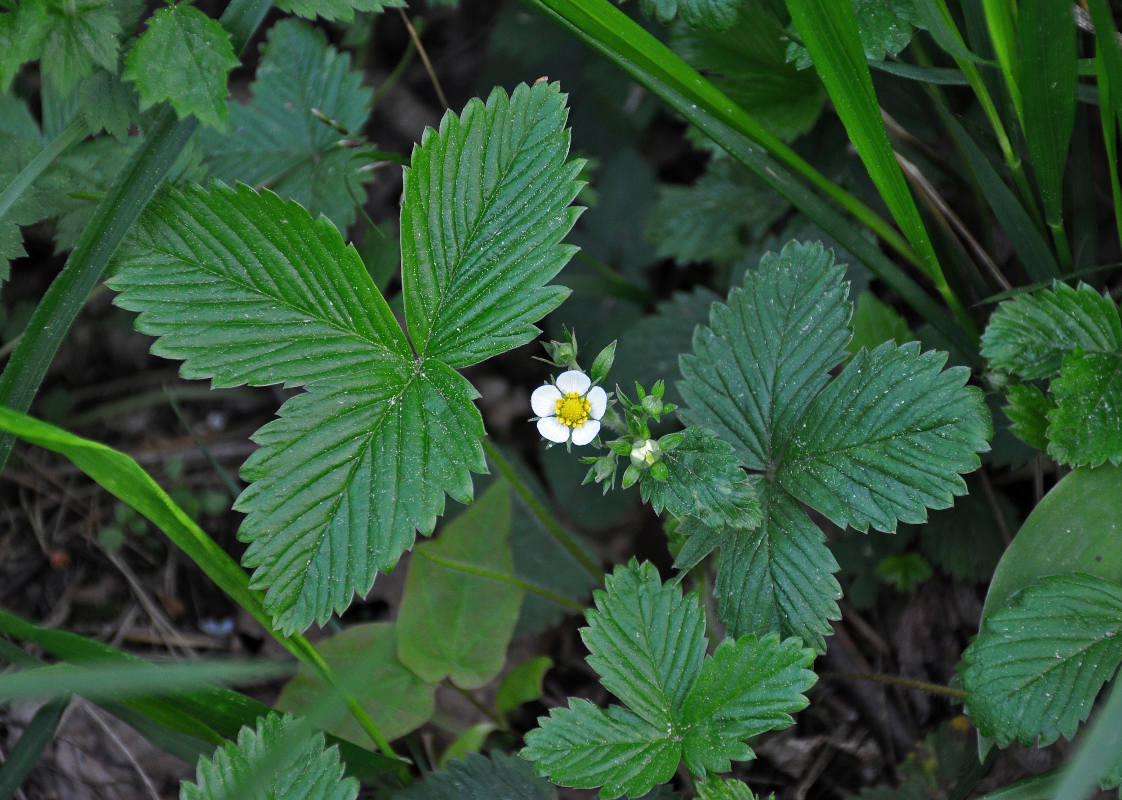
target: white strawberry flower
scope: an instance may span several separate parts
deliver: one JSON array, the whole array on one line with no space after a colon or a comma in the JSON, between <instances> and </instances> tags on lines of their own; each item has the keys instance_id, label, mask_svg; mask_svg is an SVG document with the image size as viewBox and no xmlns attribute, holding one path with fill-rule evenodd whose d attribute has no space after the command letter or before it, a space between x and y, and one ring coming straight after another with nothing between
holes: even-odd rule
<instances>
[{"instance_id":1,"label":"white strawberry flower","mask_svg":"<svg viewBox=\"0 0 1122 800\"><path fill-rule=\"evenodd\" d=\"M590 443L599 433L602 419L607 407L607 394L602 387L592 385L591 379L580 370L569 370L558 375L553 383L543 385L534 390L531 396L531 403L539 433L547 440L557 443L569 443L580 446Z\"/></svg>"}]
</instances>

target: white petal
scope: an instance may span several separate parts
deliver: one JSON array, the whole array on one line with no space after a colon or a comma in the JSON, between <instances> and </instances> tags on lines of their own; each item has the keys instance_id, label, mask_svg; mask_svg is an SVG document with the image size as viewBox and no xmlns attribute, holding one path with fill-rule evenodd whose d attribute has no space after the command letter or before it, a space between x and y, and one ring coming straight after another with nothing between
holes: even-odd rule
<instances>
[{"instance_id":1,"label":"white petal","mask_svg":"<svg viewBox=\"0 0 1122 800\"><path fill-rule=\"evenodd\" d=\"M604 389L599 386L595 386L587 393L586 398L590 404L590 415L593 420L600 420L605 413L607 402L607 395Z\"/></svg>"},{"instance_id":2,"label":"white petal","mask_svg":"<svg viewBox=\"0 0 1122 800\"><path fill-rule=\"evenodd\" d=\"M601 426L599 422L595 420L589 420L572 430L572 443L579 446L588 444L595 438L599 431Z\"/></svg>"},{"instance_id":3,"label":"white petal","mask_svg":"<svg viewBox=\"0 0 1122 800\"><path fill-rule=\"evenodd\" d=\"M549 416L555 413L555 402L562 397L561 393L556 387L551 384L545 384L535 389L531 395L531 406L533 411L536 416L543 417Z\"/></svg>"},{"instance_id":4,"label":"white petal","mask_svg":"<svg viewBox=\"0 0 1122 800\"><path fill-rule=\"evenodd\" d=\"M575 370L570 370L560 374L555 381L557 388L563 393L575 393L582 396L587 392L591 383L591 379L581 371Z\"/></svg>"},{"instance_id":5,"label":"white petal","mask_svg":"<svg viewBox=\"0 0 1122 800\"><path fill-rule=\"evenodd\" d=\"M559 421L554 417L543 417L537 421L537 428L541 436L546 439L553 442L560 443L566 442L569 437L570 429ZM596 423L598 428L600 423Z\"/></svg>"}]
</instances>

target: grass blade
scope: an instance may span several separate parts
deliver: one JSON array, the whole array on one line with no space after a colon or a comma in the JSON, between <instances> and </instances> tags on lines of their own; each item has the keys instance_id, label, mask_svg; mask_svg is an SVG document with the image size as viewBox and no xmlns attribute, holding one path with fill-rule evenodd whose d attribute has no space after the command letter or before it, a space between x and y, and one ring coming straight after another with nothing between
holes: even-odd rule
<instances>
[{"instance_id":1,"label":"grass blade","mask_svg":"<svg viewBox=\"0 0 1122 800\"><path fill-rule=\"evenodd\" d=\"M1118 159L1118 124L1122 119L1122 49L1114 32L1113 18L1107 0L1088 0L1087 5L1097 32L1095 44L1097 79L1100 96L1100 116L1108 164L1117 234L1122 245L1122 185L1120 181Z\"/></svg>"},{"instance_id":2,"label":"grass blade","mask_svg":"<svg viewBox=\"0 0 1122 800\"><path fill-rule=\"evenodd\" d=\"M69 701L69 697L62 697L44 704L39 708L19 739L0 766L0 800L9 800L30 772L55 735L63 713Z\"/></svg>"}]
</instances>

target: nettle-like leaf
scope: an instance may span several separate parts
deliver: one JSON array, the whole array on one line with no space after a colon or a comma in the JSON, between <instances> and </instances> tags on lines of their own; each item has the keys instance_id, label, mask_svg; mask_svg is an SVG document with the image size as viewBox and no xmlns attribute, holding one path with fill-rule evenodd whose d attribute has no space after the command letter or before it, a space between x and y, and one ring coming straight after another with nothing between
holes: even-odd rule
<instances>
[{"instance_id":1,"label":"nettle-like leaf","mask_svg":"<svg viewBox=\"0 0 1122 800\"><path fill-rule=\"evenodd\" d=\"M41 64L44 76L61 95L65 96L80 80L93 72L95 65L116 72L121 25L112 3L107 0L45 0L43 5L47 18Z\"/></svg>"},{"instance_id":2,"label":"nettle-like leaf","mask_svg":"<svg viewBox=\"0 0 1122 800\"><path fill-rule=\"evenodd\" d=\"M406 0L279 0L275 4L279 9L309 19L318 17L328 20L346 22L353 21L355 12L366 12L379 13L389 8L400 8L406 6Z\"/></svg>"},{"instance_id":3,"label":"nettle-like leaf","mask_svg":"<svg viewBox=\"0 0 1122 800\"><path fill-rule=\"evenodd\" d=\"M325 749L323 733L313 731L302 721L287 715L271 714L260 719L255 729L242 727L236 743L228 742L209 759L203 758L198 762L196 783L183 782L180 791L180 800L225 800L230 797L249 798L253 800L293 800L309 798L320 800L353 800L358 796L359 784L354 778L345 778L337 746Z\"/></svg>"},{"instance_id":4,"label":"nettle-like leaf","mask_svg":"<svg viewBox=\"0 0 1122 800\"><path fill-rule=\"evenodd\" d=\"M720 615L734 635L774 631L797 635L822 651L830 619L837 619L840 589L832 574L838 568L819 531L799 505L800 500L841 526L894 532L897 522L924 522L928 509L946 508L967 489L960 474L976 469L992 429L980 390L964 385L970 373L964 368L943 369L945 354L920 352L917 343L898 346L891 342L858 353L832 381L829 372L845 360L851 311L842 267L820 245L791 242L778 254L768 253L724 304L713 306L709 326L697 328L692 353L681 357L682 381L678 387L687 405L680 414L687 423L705 426L730 443L746 469L760 474L756 484L764 519L758 530L724 529L716 588Z\"/></svg>"},{"instance_id":5,"label":"nettle-like leaf","mask_svg":"<svg viewBox=\"0 0 1122 800\"><path fill-rule=\"evenodd\" d=\"M1089 713L1100 688L1114 675L1122 659L1122 586L1102 578L1078 574L1048 577L1022 591L1013 606L1003 609L987 619L977 639L964 652L963 684L969 694L965 708L981 732L1003 746L1015 739L1026 745L1051 743L1061 735L1070 738Z\"/></svg>"},{"instance_id":6,"label":"nettle-like leaf","mask_svg":"<svg viewBox=\"0 0 1122 800\"><path fill-rule=\"evenodd\" d=\"M314 107L357 137L369 115L372 92L362 85L362 73L350 71L350 56L329 46L323 33L295 19L278 21L270 30L251 89L252 99L248 105L229 102L230 133L203 130L200 142L213 176L230 183L241 181L257 187L266 186L286 198L294 199L314 214L325 214L344 231L351 223L365 195L364 183L370 179L370 173L359 169L368 161L360 149L343 145L343 135L311 113Z\"/></svg>"},{"instance_id":7,"label":"nettle-like leaf","mask_svg":"<svg viewBox=\"0 0 1122 800\"><path fill-rule=\"evenodd\" d=\"M129 52L126 61L124 76L135 83L139 93L141 111L167 99L181 118L194 113L202 123L225 129L227 121L226 95L227 77L230 70L239 63L232 46L229 34L219 23L192 6L181 4L157 10L147 22L147 28Z\"/></svg>"},{"instance_id":8,"label":"nettle-like leaf","mask_svg":"<svg viewBox=\"0 0 1122 800\"><path fill-rule=\"evenodd\" d=\"M729 444L719 439L710 431L691 425L683 431L681 444L662 454L660 461L669 469L664 481L656 480L649 470L642 473L640 488L643 501L649 502L655 513L661 513L664 508L677 518L695 516L708 526L719 527L725 525L752 529L761 522L761 514L759 502Z\"/></svg>"},{"instance_id":9,"label":"nettle-like leaf","mask_svg":"<svg viewBox=\"0 0 1122 800\"><path fill-rule=\"evenodd\" d=\"M614 705L603 710L582 699L571 699L569 707L556 709L538 720L540 727L529 732L521 756L535 762L538 773L562 785L584 788L601 787L601 797L639 796L671 777L682 759L697 777L730 770L732 760L752 760L754 753L744 740L763 732L791 725L791 714L807 706L803 693L816 681L809 668L815 655L794 638L782 640L774 634L758 639L753 635L725 640L707 657L704 615L694 592L684 597L675 585L663 584L652 564L632 562L618 567L605 581L605 590L594 593L596 609L585 612L589 625L580 632L590 652L588 663L600 674L603 685L628 707Z\"/></svg>"},{"instance_id":10,"label":"nettle-like leaf","mask_svg":"<svg viewBox=\"0 0 1122 800\"><path fill-rule=\"evenodd\" d=\"M898 54L910 43L915 26L920 25L923 17L916 8L916 0L851 0L865 57L872 61L879 61ZM793 41L788 45L787 58L801 70L812 66L810 55L802 44Z\"/></svg>"},{"instance_id":11,"label":"nettle-like leaf","mask_svg":"<svg viewBox=\"0 0 1122 800\"><path fill-rule=\"evenodd\" d=\"M12 81L24 63L36 59L40 53L49 23L44 0L25 0L15 5L13 9L0 15L0 95L6 94Z\"/></svg>"},{"instance_id":12,"label":"nettle-like leaf","mask_svg":"<svg viewBox=\"0 0 1122 800\"><path fill-rule=\"evenodd\" d=\"M472 753L463 759L450 762L445 770L429 772L424 778L406 789L394 793L392 800L555 800L557 791L549 783L534 775L533 768L528 762L515 756L496 751L487 756Z\"/></svg>"},{"instance_id":13,"label":"nettle-like leaf","mask_svg":"<svg viewBox=\"0 0 1122 800\"><path fill-rule=\"evenodd\" d=\"M1023 295L1001 305L993 314L982 338L982 353L993 367L1010 373L1025 381L1050 379L1047 395L1032 383L1012 383L1008 392L1009 405L1004 409L1017 436L1063 464L1096 466L1105 462L1122 463L1122 440L1119 404L1122 400L1122 320L1112 298L1083 283L1074 288L1056 281L1051 289Z\"/></svg>"},{"instance_id":14,"label":"nettle-like leaf","mask_svg":"<svg viewBox=\"0 0 1122 800\"><path fill-rule=\"evenodd\" d=\"M645 15L654 17L664 24L671 23L676 16L692 27L700 27L718 30L727 29L734 23L741 0L640 0L640 7Z\"/></svg>"},{"instance_id":15,"label":"nettle-like leaf","mask_svg":"<svg viewBox=\"0 0 1122 800\"><path fill-rule=\"evenodd\" d=\"M577 191L577 164L568 164L564 98L557 86L542 83L468 103L462 122L448 113L439 133L430 131L414 155L416 166L406 177L402 253L412 348L359 259L327 219L313 220L300 205L242 186L167 190L151 204L117 259L120 269L112 281L122 307L141 312L136 326L157 338L154 353L184 360L184 377L210 377L216 386L284 384L308 389L283 404L278 418L254 435L260 447L241 470L250 484L235 505L247 515L238 536L250 543L242 562L256 569L252 585L267 589L265 606L285 632L301 630L346 608L355 592L366 593L379 570L390 570L418 532L431 533L448 495L466 504L472 497L471 471L483 472L482 425L472 385L453 369L529 341L537 332L532 324L562 301L566 289L542 286L559 271L572 251L560 242L577 215L566 207ZM442 178L423 189L414 173Z\"/></svg>"}]
</instances>

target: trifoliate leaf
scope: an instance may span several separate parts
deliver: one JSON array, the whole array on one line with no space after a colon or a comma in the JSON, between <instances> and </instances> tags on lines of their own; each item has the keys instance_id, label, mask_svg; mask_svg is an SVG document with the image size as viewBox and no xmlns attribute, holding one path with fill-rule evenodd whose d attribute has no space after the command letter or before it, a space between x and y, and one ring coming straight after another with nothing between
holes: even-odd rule
<instances>
[{"instance_id":1,"label":"trifoliate leaf","mask_svg":"<svg viewBox=\"0 0 1122 800\"><path fill-rule=\"evenodd\" d=\"M1116 465L1122 462L1122 351L1111 353L1085 352L1078 347L1064 358L1060 373L1050 386L1056 407L1048 412L1047 451L1057 462L1074 466L1098 466L1108 461Z\"/></svg>"},{"instance_id":2,"label":"trifoliate leaf","mask_svg":"<svg viewBox=\"0 0 1122 800\"><path fill-rule=\"evenodd\" d=\"M589 625L581 630L582 638L590 653L588 661L601 677L604 686L648 722L657 725L668 725L681 716L686 697L699 675L706 647L704 618L693 594L683 597L680 588L662 582L656 569L648 561L639 566L633 560L631 564L618 566L605 580L605 589L594 592L595 609L585 612Z\"/></svg>"},{"instance_id":3,"label":"trifoliate leaf","mask_svg":"<svg viewBox=\"0 0 1122 800\"><path fill-rule=\"evenodd\" d=\"M693 774L729 772L732 760L748 760L754 758L754 752L742 741L764 732L787 727L795 723L790 714L807 706L808 702L801 694L815 684L816 676L807 668L813 662L813 653L803 647L799 639L791 638L781 641L778 635L772 633L759 641L752 635L722 641L705 663L700 676L686 701L684 759Z\"/></svg>"},{"instance_id":4,"label":"trifoliate leaf","mask_svg":"<svg viewBox=\"0 0 1122 800\"><path fill-rule=\"evenodd\" d=\"M1076 289L1056 281L1051 289L1026 294L1001 304L993 314L982 337L982 353L994 367L1012 372L1024 379L1051 378L1060 370L1064 357L1076 347L1081 347L1086 353L1122 353L1122 322L1113 300L1081 282Z\"/></svg>"},{"instance_id":5,"label":"trifoliate leaf","mask_svg":"<svg viewBox=\"0 0 1122 800\"><path fill-rule=\"evenodd\" d=\"M500 575L514 576L514 568L508 536L511 525L510 485L499 479L457 518L445 527L437 540L416 545L397 618L399 660L424 680L435 684L447 676L458 687L470 689L485 685L500 672L505 661L506 650L519 614L523 590L515 585L453 568L462 565Z\"/></svg>"},{"instance_id":6,"label":"trifoliate leaf","mask_svg":"<svg viewBox=\"0 0 1122 800\"><path fill-rule=\"evenodd\" d=\"M1071 738L1080 722L1086 719L1102 685L1114 675L1122 658L1122 585L1087 575L1051 576L1024 590L1014 605L988 617L977 639L965 650L963 681L968 694L966 709L981 732L1004 746L1016 738L1024 745L1049 744L1061 735Z\"/></svg>"},{"instance_id":7,"label":"trifoliate leaf","mask_svg":"<svg viewBox=\"0 0 1122 800\"><path fill-rule=\"evenodd\" d=\"M747 274L743 286L732 289L727 304L713 304L709 327L699 327L694 335L693 355L683 355L680 364L684 380L677 386L688 406L681 414L687 422L709 428L731 444L747 469L763 471L776 465L799 417L829 379L829 370L844 359L851 311L843 278L844 270L821 245L791 242L779 254L765 253L758 270Z\"/></svg>"},{"instance_id":8,"label":"trifoliate leaf","mask_svg":"<svg viewBox=\"0 0 1122 800\"><path fill-rule=\"evenodd\" d=\"M0 14L0 95L7 93L13 79L23 64L39 57L49 23L45 0L23 0L16 4L13 10Z\"/></svg>"},{"instance_id":9,"label":"trifoliate leaf","mask_svg":"<svg viewBox=\"0 0 1122 800\"><path fill-rule=\"evenodd\" d=\"M472 753L463 759L450 762L445 770L428 772L424 778L405 789L392 794L393 800L556 800L556 790L547 782L535 776L529 762L515 756L496 751L487 756Z\"/></svg>"},{"instance_id":10,"label":"trifoliate leaf","mask_svg":"<svg viewBox=\"0 0 1122 800\"><path fill-rule=\"evenodd\" d=\"M746 0L740 4L739 17L732 27L720 32L697 29L684 29L672 37L672 46L696 69L703 73L720 89L780 138L791 139L809 130L816 120L825 100L825 93L814 71L800 71L786 60L788 36L779 20L766 6L763 0Z\"/></svg>"},{"instance_id":11,"label":"trifoliate leaf","mask_svg":"<svg viewBox=\"0 0 1122 800\"><path fill-rule=\"evenodd\" d=\"M324 33L293 19L280 21L271 28L251 90L254 97L247 106L232 102L229 107L230 134L220 134L209 129L202 132L201 141L206 161L215 176L229 183L240 181L256 186L266 186L284 197L296 200L314 215L323 213L344 231L350 224L365 195L363 185L371 175L359 170L366 160L359 150L343 145L344 136L312 113L313 108L339 123L354 136L358 136L370 113L371 91L362 85L362 74L350 71L350 57L328 46Z\"/></svg>"},{"instance_id":12,"label":"trifoliate leaf","mask_svg":"<svg viewBox=\"0 0 1122 800\"><path fill-rule=\"evenodd\" d=\"M677 15L689 26L723 30L729 28L736 19L741 0L640 0L640 7L645 15L656 17L662 24L669 24Z\"/></svg>"},{"instance_id":13,"label":"trifoliate leaf","mask_svg":"<svg viewBox=\"0 0 1122 800\"><path fill-rule=\"evenodd\" d=\"M897 312L869 291L864 291L858 295L853 316L853 337L846 348L851 354L855 354L863 348L870 350L887 341L903 344L911 340L912 335L907 323Z\"/></svg>"},{"instance_id":14,"label":"trifoliate leaf","mask_svg":"<svg viewBox=\"0 0 1122 800\"><path fill-rule=\"evenodd\" d=\"M719 616L734 637L753 632L760 634L775 631L797 636L820 652L825 650L825 636L831 633L830 621L841 617L836 601L843 593L834 575L839 566L825 543L825 536L793 498L779 486L757 478L755 484L763 512L762 524L754 530L725 529L714 592L717 599Z\"/></svg>"},{"instance_id":15,"label":"trifoliate leaf","mask_svg":"<svg viewBox=\"0 0 1122 800\"><path fill-rule=\"evenodd\" d=\"M230 70L239 63L228 33L221 24L190 5L180 4L157 10L148 20L146 29L129 52L125 64L124 77L136 84L140 98L140 109L144 110L159 102L168 101L181 118L193 113L202 123L223 129L227 126L227 77Z\"/></svg>"},{"instance_id":16,"label":"trifoliate leaf","mask_svg":"<svg viewBox=\"0 0 1122 800\"><path fill-rule=\"evenodd\" d=\"M624 793L636 798L671 777L682 757L699 778L712 769L729 770L731 761L755 757L743 739L761 732L791 725L790 715L808 703L802 694L816 679L808 669L814 655L794 639L744 637L723 642L712 656L706 656L705 618L694 593L683 598L677 586L662 584L652 564L632 562L619 566L605 582L606 590L595 593L596 609L586 613L590 624L581 633L590 650L589 663L602 677L603 685L631 707L611 706L604 711L579 698L570 699L569 708L555 709L527 734L522 756L537 763L537 772L563 785L587 788L602 786L601 797L610 798Z\"/></svg>"},{"instance_id":17,"label":"trifoliate leaf","mask_svg":"<svg viewBox=\"0 0 1122 800\"><path fill-rule=\"evenodd\" d=\"M922 18L915 6L915 0L851 0L856 18L861 41L866 59L873 61L882 61L901 52L910 42L913 34L913 26L918 26ZM785 56L801 70L812 66L811 58L805 47L797 42L790 42Z\"/></svg>"},{"instance_id":18,"label":"trifoliate leaf","mask_svg":"<svg viewBox=\"0 0 1122 800\"><path fill-rule=\"evenodd\" d=\"M730 526L751 529L760 523L760 506L729 444L715 437L712 432L691 425L684 430L682 443L672 450L661 454L660 460L669 470L666 480L656 480L649 469L643 472L640 485L643 500L650 504L655 513L661 513L664 508L677 518L694 516L710 527Z\"/></svg>"},{"instance_id":19,"label":"trifoliate leaf","mask_svg":"<svg viewBox=\"0 0 1122 800\"><path fill-rule=\"evenodd\" d=\"M393 623L366 623L349 626L343 632L318 641L315 647L338 675L342 676L345 686L370 715L383 735L392 740L411 732L429 720L433 713L435 685L423 681L397 659L397 626ZM278 709L294 713L313 715L324 730L362 746L370 746L369 736L347 709L338 695L317 672L302 666L298 673L285 684L275 704Z\"/></svg>"},{"instance_id":20,"label":"trifoliate leaf","mask_svg":"<svg viewBox=\"0 0 1122 800\"><path fill-rule=\"evenodd\" d=\"M1048 450L1048 442L1046 434L1049 413L1054 407L1054 403L1036 386L1028 384L1015 384L1009 387L1007 394L1009 405L1003 408L1011 423L1010 430L1024 442L1042 451Z\"/></svg>"},{"instance_id":21,"label":"trifoliate leaf","mask_svg":"<svg viewBox=\"0 0 1122 800\"><path fill-rule=\"evenodd\" d=\"M303 721L287 715L272 714L259 719L255 729L244 727L239 731L236 744L229 741L209 758L199 759L195 783L183 782L180 791L180 800L226 800L232 796L251 800L294 800L308 798L320 800L354 800L360 787L356 779L343 777L344 769L337 746L326 749L323 734L314 731Z\"/></svg>"},{"instance_id":22,"label":"trifoliate leaf","mask_svg":"<svg viewBox=\"0 0 1122 800\"><path fill-rule=\"evenodd\" d=\"M121 28L117 15L109 0L46 0L45 7L48 19L41 65L45 81L49 80L61 95L66 95L83 78L92 73L95 66L100 66L112 72L117 70L119 39Z\"/></svg>"},{"instance_id":23,"label":"trifoliate leaf","mask_svg":"<svg viewBox=\"0 0 1122 800\"><path fill-rule=\"evenodd\" d=\"M815 508L841 527L895 531L897 520L913 523L925 521L928 508L946 508L953 504L953 497L966 491L961 474L977 469L980 462L977 452L987 450L992 428L980 389L964 386L970 371L962 366L942 370L947 355L934 351L920 353L917 341L900 347L888 341L874 350L858 353L837 378L817 396L791 438L777 480L787 491Z\"/></svg>"},{"instance_id":24,"label":"trifoliate leaf","mask_svg":"<svg viewBox=\"0 0 1122 800\"><path fill-rule=\"evenodd\" d=\"M750 243L760 237L772 223L788 209L789 204L746 167L730 158L715 158L710 161L704 174L692 186L662 185L658 200L647 221L646 237L657 246L657 256L672 259L681 264L709 261L728 264L739 257Z\"/></svg>"},{"instance_id":25,"label":"trifoliate leaf","mask_svg":"<svg viewBox=\"0 0 1122 800\"><path fill-rule=\"evenodd\" d=\"M317 16L326 20L336 20L349 23L353 21L355 12L367 12L380 13L388 8L406 7L406 0L279 0L275 4L278 9L309 19L315 19Z\"/></svg>"},{"instance_id":26,"label":"trifoliate leaf","mask_svg":"<svg viewBox=\"0 0 1122 800\"><path fill-rule=\"evenodd\" d=\"M405 309L412 341L421 357L439 358L454 367L464 367L530 341L540 331L532 324L561 303L569 292L562 286L545 286L573 256L575 247L561 243L581 212L570 205L582 184L576 179L583 161L566 159L569 146L564 97L556 84L542 83L518 86L509 98L500 88L493 91L485 105L476 98L468 103L460 117L446 113L438 131L427 129L405 175L401 233Z\"/></svg>"}]
</instances>

